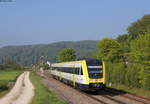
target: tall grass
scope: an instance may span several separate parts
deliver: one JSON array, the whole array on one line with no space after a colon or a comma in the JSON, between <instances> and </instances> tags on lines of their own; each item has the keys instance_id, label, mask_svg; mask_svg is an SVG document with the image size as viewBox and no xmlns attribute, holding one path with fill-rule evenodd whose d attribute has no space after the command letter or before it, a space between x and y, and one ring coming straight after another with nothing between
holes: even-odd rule
<instances>
[{"instance_id":1,"label":"tall grass","mask_svg":"<svg viewBox=\"0 0 150 104\"><path fill-rule=\"evenodd\" d=\"M31 79L33 84L35 87L35 96L34 96L32 104L65 104L67 103L52 91L47 88L42 82L42 80L38 75L33 72L32 72L30 76L30 80Z\"/></svg>"},{"instance_id":2,"label":"tall grass","mask_svg":"<svg viewBox=\"0 0 150 104\"><path fill-rule=\"evenodd\" d=\"M150 90L146 90L141 88L136 88L132 87L119 84L113 84L113 86L111 87L118 89L131 93L141 96L143 96L149 98L150 98Z\"/></svg>"}]
</instances>

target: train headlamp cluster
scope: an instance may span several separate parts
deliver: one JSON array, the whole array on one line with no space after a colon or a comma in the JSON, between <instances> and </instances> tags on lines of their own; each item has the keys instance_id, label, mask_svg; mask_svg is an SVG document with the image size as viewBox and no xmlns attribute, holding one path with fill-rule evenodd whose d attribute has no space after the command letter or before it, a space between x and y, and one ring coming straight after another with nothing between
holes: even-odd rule
<instances>
[{"instance_id":1,"label":"train headlamp cluster","mask_svg":"<svg viewBox=\"0 0 150 104\"><path fill-rule=\"evenodd\" d=\"M99 83L93 83L92 82L91 87L101 87L101 84Z\"/></svg>"}]
</instances>

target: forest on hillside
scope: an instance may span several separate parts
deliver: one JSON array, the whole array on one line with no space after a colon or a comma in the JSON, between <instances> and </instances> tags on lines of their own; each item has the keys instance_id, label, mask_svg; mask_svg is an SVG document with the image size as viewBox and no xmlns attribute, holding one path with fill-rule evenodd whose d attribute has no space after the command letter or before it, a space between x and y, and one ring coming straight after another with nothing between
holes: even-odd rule
<instances>
[{"instance_id":1,"label":"forest on hillside","mask_svg":"<svg viewBox=\"0 0 150 104\"><path fill-rule=\"evenodd\" d=\"M3 64L10 63L10 64L15 62L16 63L22 65L28 65L28 66L32 64L36 64L40 61L40 57L43 56L44 56L44 60L49 60L47 61L55 62L57 61L57 57L60 51L65 48L71 48L75 50L76 52L77 58L87 57L91 57L95 56L94 54L96 51L96 45L98 41L94 40L85 40L81 41L72 41L58 42L49 44L33 45L15 46L8 46L1 48L0 49L0 64Z\"/></svg>"}]
</instances>

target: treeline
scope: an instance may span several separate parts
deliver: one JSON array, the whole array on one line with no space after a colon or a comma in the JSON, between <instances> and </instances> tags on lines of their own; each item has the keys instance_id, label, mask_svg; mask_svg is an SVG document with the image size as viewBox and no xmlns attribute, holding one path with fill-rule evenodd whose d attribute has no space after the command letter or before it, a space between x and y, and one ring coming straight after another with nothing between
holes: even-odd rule
<instances>
[{"instance_id":1,"label":"treeline","mask_svg":"<svg viewBox=\"0 0 150 104\"><path fill-rule=\"evenodd\" d=\"M101 59L105 61L107 66L106 65L107 73L107 81L113 83L117 84L121 84L132 87L142 88L146 89L150 89L150 15L145 15L139 20L133 23L127 28L128 34L119 35L116 39L108 38L103 38L105 39L99 41L97 47L97 56Z\"/></svg>"},{"instance_id":2,"label":"treeline","mask_svg":"<svg viewBox=\"0 0 150 104\"><path fill-rule=\"evenodd\" d=\"M93 55L96 51L96 47L95 47L98 41L94 40L83 40L85 41L80 41L72 42L74 41L58 42L49 44L37 45L33 45L15 46L9 46L1 48L0 49L0 64L5 64L5 60L8 58L12 59L13 60L18 64L22 65L26 65L28 66L32 64L36 64L39 63L41 55L42 56L44 56L44 59L53 62L57 61L57 57L60 51L65 48L71 48L75 50L78 58L81 57L89 57Z\"/></svg>"},{"instance_id":3,"label":"treeline","mask_svg":"<svg viewBox=\"0 0 150 104\"><path fill-rule=\"evenodd\" d=\"M24 70L24 66L22 66L16 63L15 61L8 57L6 57L4 61L3 59L3 64L0 64L0 70Z\"/></svg>"}]
</instances>

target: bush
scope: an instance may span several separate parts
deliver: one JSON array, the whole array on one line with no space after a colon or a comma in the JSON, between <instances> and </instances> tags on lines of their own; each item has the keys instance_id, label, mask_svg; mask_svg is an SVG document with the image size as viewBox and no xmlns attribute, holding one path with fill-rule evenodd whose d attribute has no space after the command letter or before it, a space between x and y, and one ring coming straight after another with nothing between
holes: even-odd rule
<instances>
[{"instance_id":1,"label":"bush","mask_svg":"<svg viewBox=\"0 0 150 104\"><path fill-rule=\"evenodd\" d=\"M142 66L140 72L139 73L140 83L142 88L146 89L150 89L150 66L142 65L140 66Z\"/></svg>"},{"instance_id":2,"label":"bush","mask_svg":"<svg viewBox=\"0 0 150 104\"><path fill-rule=\"evenodd\" d=\"M125 85L133 87L140 87L139 78L139 71L140 69L138 64L131 64L127 66L125 78Z\"/></svg>"},{"instance_id":3,"label":"bush","mask_svg":"<svg viewBox=\"0 0 150 104\"><path fill-rule=\"evenodd\" d=\"M124 84L125 80L124 82L125 78L126 70L125 69L125 65L122 63L118 63L114 64L112 76L114 81L113 82L115 83Z\"/></svg>"},{"instance_id":4,"label":"bush","mask_svg":"<svg viewBox=\"0 0 150 104\"><path fill-rule=\"evenodd\" d=\"M106 69L107 76L106 74L107 78L108 83L109 82L116 83L124 84L125 80L124 82L126 72L125 67L126 66L122 63L108 63L108 65L106 67L107 71Z\"/></svg>"}]
</instances>

